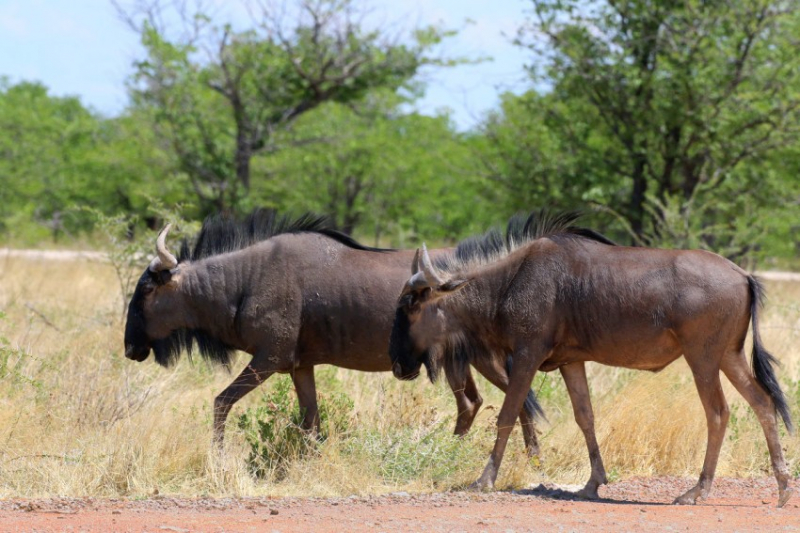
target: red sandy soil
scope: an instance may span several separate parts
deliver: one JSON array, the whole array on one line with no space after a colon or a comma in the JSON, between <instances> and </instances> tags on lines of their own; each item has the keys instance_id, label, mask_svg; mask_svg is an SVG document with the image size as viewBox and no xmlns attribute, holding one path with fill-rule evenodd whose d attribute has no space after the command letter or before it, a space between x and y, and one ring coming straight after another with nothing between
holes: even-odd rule
<instances>
[{"instance_id":1,"label":"red sandy soil","mask_svg":"<svg viewBox=\"0 0 800 533\"><path fill-rule=\"evenodd\" d=\"M567 491L550 486L510 492L410 494L403 492L374 497L299 498L192 499L156 496L148 500L82 499L0 500L0 531L175 532L204 531L216 532L373 531L494 531L507 532L542 531L800 531L800 496L796 495L783 509L776 508L777 488L774 479L717 479L709 499L694 506L672 506L672 499L690 487L695 480L681 478L660 477L629 479L600 488L601 500L592 502L577 500Z\"/></svg>"}]
</instances>

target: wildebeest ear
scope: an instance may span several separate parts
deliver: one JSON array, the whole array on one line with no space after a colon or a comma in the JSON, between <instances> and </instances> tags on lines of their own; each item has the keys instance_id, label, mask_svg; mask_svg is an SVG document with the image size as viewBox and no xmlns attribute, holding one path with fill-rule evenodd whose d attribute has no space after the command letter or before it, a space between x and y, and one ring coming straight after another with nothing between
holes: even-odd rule
<instances>
[{"instance_id":1,"label":"wildebeest ear","mask_svg":"<svg viewBox=\"0 0 800 533\"><path fill-rule=\"evenodd\" d=\"M151 279L159 286L165 285L171 281L173 275L173 271L167 270L162 270L155 272L150 272Z\"/></svg>"},{"instance_id":2,"label":"wildebeest ear","mask_svg":"<svg viewBox=\"0 0 800 533\"><path fill-rule=\"evenodd\" d=\"M459 290L465 286L470 280L457 280L449 280L444 283L438 287L438 290L442 292L453 292Z\"/></svg>"},{"instance_id":3,"label":"wildebeest ear","mask_svg":"<svg viewBox=\"0 0 800 533\"><path fill-rule=\"evenodd\" d=\"M169 270L163 270L156 273L156 277L158 278L158 284L163 285L171 281L172 276L172 272Z\"/></svg>"},{"instance_id":4,"label":"wildebeest ear","mask_svg":"<svg viewBox=\"0 0 800 533\"><path fill-rule=\"evenodd\" d=\"M428 287L425 287L414 292L413 303L422 303L426 302L430 299L433 292L432 288Z\"/></svg>"}]
</instances>

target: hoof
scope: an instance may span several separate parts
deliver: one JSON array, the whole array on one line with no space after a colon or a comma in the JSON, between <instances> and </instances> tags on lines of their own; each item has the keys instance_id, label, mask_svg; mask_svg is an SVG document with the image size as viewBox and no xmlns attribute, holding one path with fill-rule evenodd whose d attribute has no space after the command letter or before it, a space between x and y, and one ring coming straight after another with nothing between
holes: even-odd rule
<instances>
[{"instance_id":1,"label":"hoof","mask_svg":"<svg viewBox=\"0 0 800 533\"><path fill-rule=\"evenodd\" d=\"M696 505L696 497L686 495L682 495L673 501L673 505Z\"/></svg>"},{"instance_id":2,"label":"hoof","mask_svg":"<svg viewBox=\"0 0 800 533\"><path fill-rule=\"evenodd\" d=\"M592 490L591 489L583 488L574 494L579 498L589 500L596 500L600 498L596 489Z\"/></svg>"},{"instance_id":3,"label":"hoof","mask_svg":"<svg viewBox=\"0 0 800 533\"><path fill-rule=\"evenodd\" d=\"M541 462L541 451L539 445L534 445L536 446L527 446L526 448L526 452L528 457L531 458L537 457Z\"/></svg>"},{"instance_id":4,"label":"hoof","mask_svg":"<svg viewBox=\"0 0 800 533\"><path fill-rule=\"evenodd\" d=\"M782 508L786 504L793 494L793 488L788 488L780 492L777 508Z\"/></svg>"},{"instance_id":5,"label":"hoof","mask_svg":"<svg viewBox=\"0 0 800 533\"><path fill-rule=\"evenodd\" d=\"M704 489L700 486L696 486L677 498L673 501L673 505L695 505L698 499L703 500L707 498L709 492L708 488Z\"/></svg>"},{"instance_id":6,"label":"hoof","mask_svg":"<svg viewBox=\"0 0 800 533\"><path fill-rule=\"evenodd\" d=\"M468 491L477 492L488 492L493 490L493 486L489 484L485 483L480 480L477 480L468 486L467 489Z\"/></svg>"}]
</instances>

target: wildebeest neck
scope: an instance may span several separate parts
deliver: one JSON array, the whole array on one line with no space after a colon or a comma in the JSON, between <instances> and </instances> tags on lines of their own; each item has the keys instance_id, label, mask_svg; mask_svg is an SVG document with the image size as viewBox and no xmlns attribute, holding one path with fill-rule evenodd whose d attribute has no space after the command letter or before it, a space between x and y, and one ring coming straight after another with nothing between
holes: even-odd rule
<instances>
[{"instance_id":1,"label":"wildebeest neck","mask_svg":"<svg viewBox=\"0 0 800 533\"><path fill-rule=\"evenodd\" d=\"M172 311L169 315L171 333L168 337L152 343L157 363L167 366L175 362L183 350L191 354L195 346L204 357L227 365L235 349L246 349L236 326L237 318L247 294L248 277L253 273L250 265L234 254L227 254L192 263L182 264L180 280L174 293L168 297L172 299Z\"/></svg>"},{"instance_id":2,"label":"wildebeest neck","mask_svg":"<svg viewBox=\"0 0 800 533\"><path fill-rule=\"evenodd\" d=\"M497 303L502 301L502 296L508 291L518 267L512 264L510 268L499 268L495 265L484 266L476 271L455 274L469 276L469 283L460 291L439 301L438 305L446 317L449 341L454 344L464 344L465 338L483 339L483 343L491 343L493 327L498 313Z\"/></svg>"}]
</instances>

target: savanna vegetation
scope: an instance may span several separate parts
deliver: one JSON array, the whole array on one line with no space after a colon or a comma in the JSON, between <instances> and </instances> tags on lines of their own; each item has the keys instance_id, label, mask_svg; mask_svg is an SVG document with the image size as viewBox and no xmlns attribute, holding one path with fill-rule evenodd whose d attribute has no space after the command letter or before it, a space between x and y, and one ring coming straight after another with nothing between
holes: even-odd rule
<instances>
[{"instance_id":1,"label":"savanna vegetation","mask_svg":"<svg viewBox=\"0 0 800 533\"><path fill-rule=\"evenodd\" d=\"M276 375L238 404L229 419L225 455L219 456L211 445L213 398L249 360L240 356L230 373L184 358L168 371L151 362L133 363L122 356L121 292L115 270L108 263L85 259L60 260L2 255L0 267L0 423L0 497L78 495L145 497L154 493L194 495L340 495L463 488L479 475L496 436L495 419L504 396L481 377L477 384L486 401L470 433L461 439L452 435L455 411L452 393L442 379L434 386L425 379L402 383L393 377L319 366L317 384L321 407L322 440L309 439L299 428L300 416L289 376ZM637 475L673 474L695 478L705 450L705 418L689 370L681 359L658 374L588 364L599 442L611 480ZM537 376L533 385L549 419L540 425L541 460L526 457L519 427L513 431L497 488L524 487L537 482L584 483L590 468L582 435L575 422L562 378L554 373ZM764 343L784 363L777 373L790 400L795 421L800 414L800 283L771 282L766 285L772 296L760 323ZM770 476L770 464L762 430L752 411L726 380L722 380L732 413L717 475ZM781 430L786 459L794 476L800 474L800 437Z\"/></svg>"},{"instance_id":2,"label":"savanna vegetation","mask_svg":"<svg viewBox=\"0 0 800 533\"><path fill-rule=\"evenodd\" d=\"M319 442L298 431L294 397L287 378L278 376L237 405L230 420L228 453L220 457L210 449L212 399L232 378L226 372L184 360L172 370L130 363L121 356L125 301L153 249L154 233L166 220L183 221L179 230L189 235L210 212L245 213L258 206L297 213L309 210L329 215L338 228L369 244L412 247L422 241L448 244L538 206L585 211L584 223L624 243L711 249L749 267L798 267L800 255L800 6L780 0L529 0L514 42L530 51L530 87L524 94L502 94L500 105L469 130L460 130L445 111L433 117L416 112L426 70L453 68L474 58L445 56L443 45L454 32L445 26L392 29L370 24L364 5L356 0L300 0L293 2L254 2L250 27L235 26L183 3L132 2L117 4L123 25L141 37L142 55L130 69L128 106L119 116L102 116L75 97L54 96L37 80L0 83L0 244L13 247L97 249L109 259L56 261L0 254L0 495L150 495L154 490L192 494L341 494L457 488L475 480L494 439L494 416L503 398L485 380L478 383L486 401L473 431L462 440L451 436L454 406L446 386L327 368L318 379L325 429ZM696 475L704 449L705 419L686 365L678 363L657 375L590 366L599 440L610 476L663 473ZM497 486L519 486L540 480L582 483L589 472L584 445L559 376L541 375L533 382L550 420L542 424L543 462L527 460L517 431ZM766 346L784 362L778 373L798 416L800 397L800 286L772 281L762 331ZM759 475L770 469L764 437L751 410L725 382L732 414L718 474ZM800 475L800 440L783 436L792 473Z\"/></svg>"}]
</instances>

